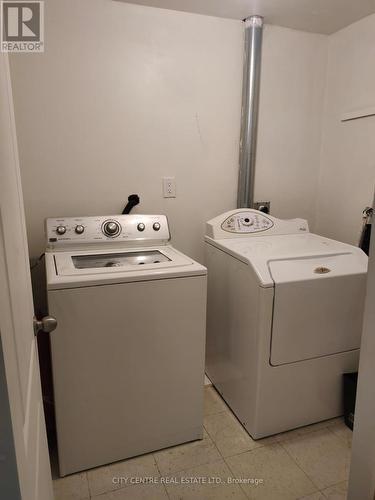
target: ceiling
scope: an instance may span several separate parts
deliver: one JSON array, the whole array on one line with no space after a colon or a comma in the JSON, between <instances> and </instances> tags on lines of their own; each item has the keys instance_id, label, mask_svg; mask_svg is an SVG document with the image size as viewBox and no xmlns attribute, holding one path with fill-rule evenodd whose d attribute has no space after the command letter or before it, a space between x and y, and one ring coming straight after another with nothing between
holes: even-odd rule
<instances>
[{"instance_id":1,"label":"ceiling","mask_svg":"<svg viewBox=\"0 0 375 500\"><path fill-rule=\"evenodd\" d=\"M273 24L300 30L326 34L330 34L362 18L375 12L375 0L123 0L129 3L214 16L237 19L242 19L255 14L264 16L266 24Z\"/></svg>"}]
</instances>

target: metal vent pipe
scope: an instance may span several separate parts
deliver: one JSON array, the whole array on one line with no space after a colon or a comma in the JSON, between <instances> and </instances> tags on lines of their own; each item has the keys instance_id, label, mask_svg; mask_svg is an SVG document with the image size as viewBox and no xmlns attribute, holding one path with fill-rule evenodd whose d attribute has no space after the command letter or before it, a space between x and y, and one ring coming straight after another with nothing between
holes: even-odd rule
<instances>
[{"instance_id":1,"label":"metal vent pipe","mask_svg":"<svg viewBox=\"0 0 375 500\"><path fill-rule=\"evenodd\" d=\"M257 135L259 92L261 61L262 38L263 26L263 18L260 16L250 16L244 20L245 24L245 47L243 81L242 104L242 115L240 145L239 172L237 207L239 208L252 207L254 203L254 190L255 168Z\"/></svg>"}]
</instances>

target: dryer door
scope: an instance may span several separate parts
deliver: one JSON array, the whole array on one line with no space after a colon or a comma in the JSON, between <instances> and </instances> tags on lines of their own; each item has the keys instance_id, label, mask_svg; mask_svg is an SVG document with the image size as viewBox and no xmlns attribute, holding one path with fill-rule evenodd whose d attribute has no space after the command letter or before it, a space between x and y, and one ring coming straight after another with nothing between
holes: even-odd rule
<instances>
[{"instance_id":1,"label":"dryer door","mask_svg":"<svg viewBox=\"0 0 375 500\"><path fill-rule=\"evenodd\" d=\"M366 260L357 254L343 254L319 257L272 261L268 264L275 283L274 308L270 360L272 365L286 364L347 351L359 348L362 326L366 278Z\"/></svg>"}]
</instances>

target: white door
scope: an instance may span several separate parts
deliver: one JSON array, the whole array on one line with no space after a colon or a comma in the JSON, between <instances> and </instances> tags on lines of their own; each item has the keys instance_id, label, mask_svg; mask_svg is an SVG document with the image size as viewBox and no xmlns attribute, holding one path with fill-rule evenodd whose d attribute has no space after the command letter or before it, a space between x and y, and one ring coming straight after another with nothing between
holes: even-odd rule
<instances>
[{"instance_id":1,"label":"white door","mask_svg":"<svg viewBox=\"0 0 375 500\"><path fill-rule=\"evenodd\" d=\"M20 494L23 500L53 500L51 475L46 436L40 381L36 341L33 331L33 305L26 233L19 167L8 59L7 55L3 53L0 57L0 333L9 403Z\"/></svg>"},{"instance_id":2,"label":"white door","mask_svg":"<svg viewBox=\"0 0 375 500\"><path fill-rule=\"evenodd\" d=\"M349 482L348 495L348 500L373 500L375 496L375 372L375 255L375 228L373 224L371 239L367 284L367 291L361 347L358 384L355 411L353 439ZM375 207L375 200L373 206Z\"/></svg>"}]
</instances>

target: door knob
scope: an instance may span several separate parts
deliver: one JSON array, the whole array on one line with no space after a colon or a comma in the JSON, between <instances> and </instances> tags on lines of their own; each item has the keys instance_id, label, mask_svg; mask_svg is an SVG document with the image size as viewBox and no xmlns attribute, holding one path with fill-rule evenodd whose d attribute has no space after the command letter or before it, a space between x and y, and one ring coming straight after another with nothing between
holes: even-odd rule
<instances>
[{"instance_id":1,"label":"door knob","mask_svg":"<svg viewBox=\"0 0 375 500\"><path fill-rule=\"evenodd\" d=\"M46 316L39 320L38 320L35 316L33 320L34 334L36 335L40 332L42 331L47 333L51 332L56 329L57 325L57 320L52 316Z\"/></svg>"}]
</instances>

